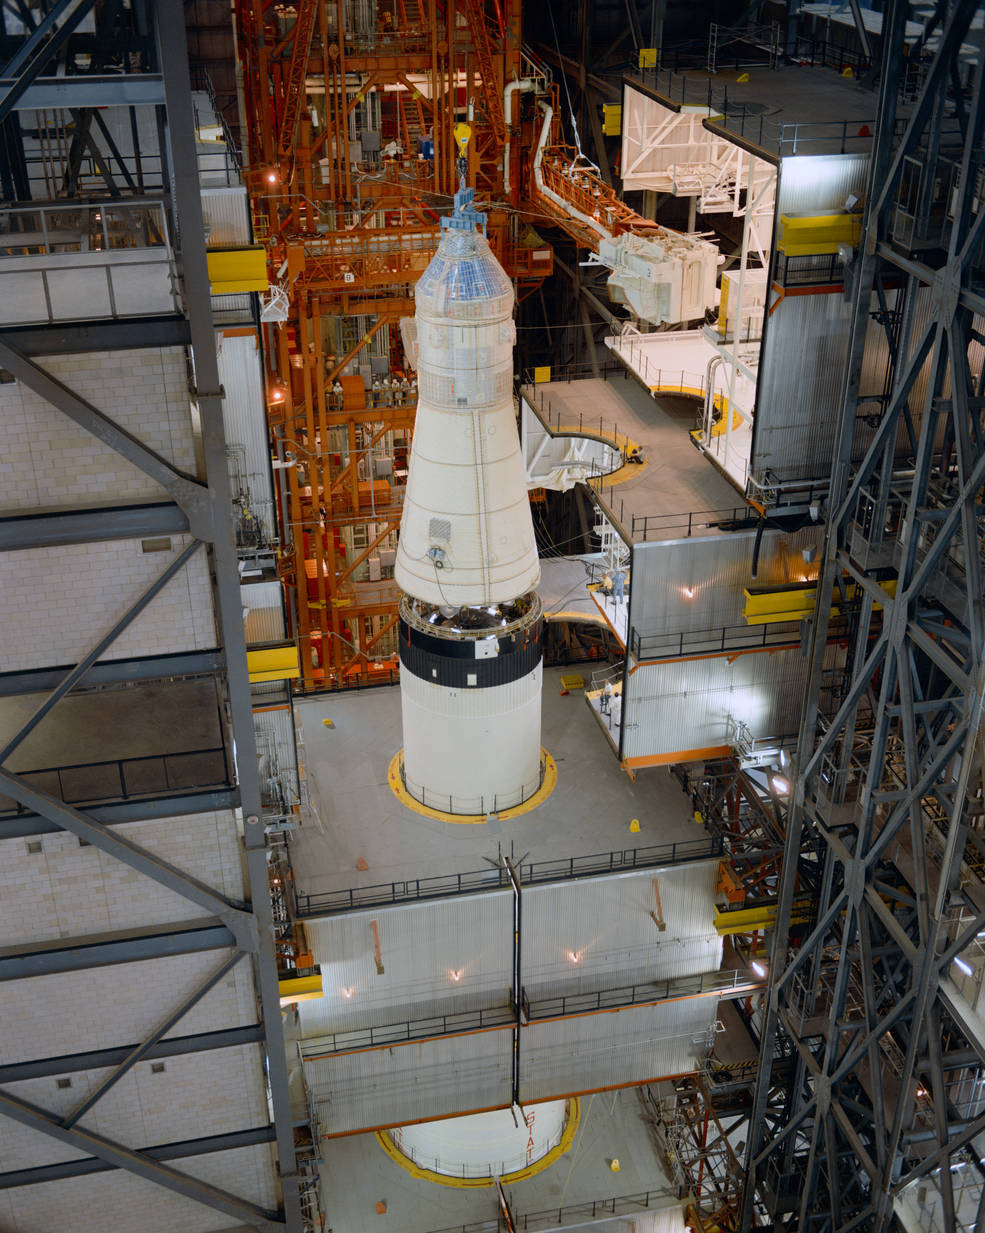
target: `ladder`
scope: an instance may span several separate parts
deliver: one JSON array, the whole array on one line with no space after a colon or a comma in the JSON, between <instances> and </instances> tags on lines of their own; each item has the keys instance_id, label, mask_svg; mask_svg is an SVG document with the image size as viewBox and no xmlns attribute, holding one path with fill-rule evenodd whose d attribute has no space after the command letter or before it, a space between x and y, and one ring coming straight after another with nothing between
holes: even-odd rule
<instances>
[{"instance_id":1,"label":"ladder","mask_svg":"<svg viewBox=\"0 0 985 1233\"><path fill-rule=\"evenodd\" d=\"M479 64L483 85L484 100L496 143L501 147L505 144L507 130L503 101L494 68L490 35L485 15L483 0L467 0L468 19L475 53Z\"/></svg>"},{"instance_id":2,"label":"ladder","mask_svg":"<svg viewBox=\"0 0 985 1233\"><path fill-rule=\"evenodd\" d=\"M298 5L279 141L278 152L282 159L289 155L293 146L304 92L304 86L317 9L317 0L298 0Z\"/></svg>"},{"instance_id":3,"label":"ladder","mask_svg":"<svg viewBox=\"0 0 985 1233\"><path fill-rule=\"evenodd\" d=\"M717 54L719 27L717 23L713 22L709 25L708 45L707 52L707 72L710 74L716 74L717 70Z\"/></svg>"}]
</instances>

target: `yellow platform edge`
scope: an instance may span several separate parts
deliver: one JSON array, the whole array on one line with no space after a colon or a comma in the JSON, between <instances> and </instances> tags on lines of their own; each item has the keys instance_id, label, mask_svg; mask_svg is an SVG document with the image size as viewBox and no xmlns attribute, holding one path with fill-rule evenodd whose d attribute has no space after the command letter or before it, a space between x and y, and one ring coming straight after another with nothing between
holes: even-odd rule
<instances>
[{"instance_id":1,"label":"yellow platform edge","mask_svg":"<svg viewBox=\"0 0 985 1233\"><path fill-rule=\"evenodd\" d=\"M400 802L420 815L436 820L461 825L478 825L487 823L487 814L459 815L425 806L410 794L405 787L401 774L403 751L399 750L392 758L388 768L387 780L392 792ZM498 812L496 816L501 820L509 820L535 810L552 794L557 782L556 762L543 746L541 752L544 768L543 782L537 792L522 804Z\"/></svg>"}]
</instances>

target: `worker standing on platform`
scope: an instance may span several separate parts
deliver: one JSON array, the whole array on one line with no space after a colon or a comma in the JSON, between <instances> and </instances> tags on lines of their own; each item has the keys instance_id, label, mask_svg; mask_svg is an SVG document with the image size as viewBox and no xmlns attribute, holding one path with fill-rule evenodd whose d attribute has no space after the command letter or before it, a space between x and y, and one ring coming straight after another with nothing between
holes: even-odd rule
<instances>
[{"instance_id":1,"label":"worker standing on platform","mask_svg":"<svg viewBox=\"0 0 985 1233\"><path fill-rule=\"evenodd\" d=\"M378 377L374 377L372 385L371 394L372 405L374 408L382 405L382 390L380 381Z\"/></svg>"},{"instance_id":2,"label":"worker standing on platform","mask_svg":"<svg viewBox=\"0 0 985 1233\"><path fill-rule=\"evenodd\" d=\"M616 570L613 576L613 599L615 604L619 604L625 600L625 583L627 576L627 572L621 568Z\"/></svg>"},{"instance_id":3,"label":"worker standing on platform","mask_svg":"<svg viewBox=\"0 0 985 1233\"><path fill-rule=\"evenodd\" d=\"M343 388L338 378L336 378L332 387L333 405L336 410L340 411L344 409L344 393Z\"/></svg>"},{"instance_id":4,"label":"worker standing on platform","mask_svg":"<svg viewBox=\"0 0 985 1233\"><path fill-rule=\"evenodd\" d=\"M405 374L400 381L400 401L404 406L410 402L410 396L411 386Z\"/></svg>"},{"instance_id":5,"label":"worker standing on platform","mask_svg":"<svg viewBox=\"0 0 985 1233\"><path fill-rule=\"evenodd\" d=\"M600 697L600 713L603 715L609 715L613 696L613 687L611 681L606 681L604 688Z\"/></svg>"},{"instance_id":6,"label":"worker standing on platform","mask_svg":"<svg viewBox=\"0 0 985 1233\"><path fill-rule=\"evenodd\" d=\"M389 376L384 376L382 383L382 389L383 405L386 407L393 407L393 388Z\"/></svg>"}]
</instances>

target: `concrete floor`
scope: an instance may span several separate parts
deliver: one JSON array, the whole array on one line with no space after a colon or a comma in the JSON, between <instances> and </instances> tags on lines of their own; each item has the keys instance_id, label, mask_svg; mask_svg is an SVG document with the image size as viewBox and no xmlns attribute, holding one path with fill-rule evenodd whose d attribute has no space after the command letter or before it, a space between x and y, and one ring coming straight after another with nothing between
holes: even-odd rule
<instances>
[{"instance_id":1,"label":"concrete floor","mask_svg":"<svg viewBox=\"0 0 985 1233\"><path fill-rule=\"evenodd\" d=\"M737 492L693 446L688 434L696 426L698 400L667 396L656 399L632 377L619 375L608 380L594 379L546 383L537 387L538 400L541 393L552 423L572 424L598 422L600 415L607 430L615 423L619 431L642 445L647 460L645 466L634 469L631 478L602 490L603 496L628 532L632 530L632 520L647 515L661 519L648 528L647 538L680 538L687 534L688 514L692 511L730 509L742 504Z\"/></svg>"},{"instance_id":2,"label":"concrete floor","mask_svg":"<svg viewBox=\"0 0 985 1233\"><path fill-rule=\"evenodd\" d=\"M691 819L689 800L666 768L643 770L634 783L620 768L580 690L561 697L561 673L584 669L548 669L544 676L542 743L557 761L558 783L552 795L538 808L512 820L460 826L426 818L398 802L385 781L389 762L402 744L399 687L387 686L333 697L313 698L296 704L298 718L303 726L308 776L323 825L303 827L292 840L292 854L299 891L311 893L378 884L391 880L478 870L497 857L499 846L534 860L568 857L701 838L704 832ZM639 818L640 833L630 833L629 824ZM332 729L322 723L327 717L334 722ZM369 868L356 869L361 859Z\"/></svg>"},{"instance_id":3,"label":"concrete floor","mask_svg":"<svg viewBox=\"0 0 985 1233\"><path fill-rule=\"evenodd\" d=\"M429 1233L433 1230L450 1230L472 1222L495 1219L498 1210L495 1189L461 1190L415 1179L386 1155L373 1134L324 1141L321 1177L322 1199L333 1233L371 1233L397 1229L402 1233ZM666 1188L669 1195L659 1205L676 1207L663 1168L655 1153L637 1094L632 1089L581 1098L581 1121L571 1150L538 1176L505 1187L513 1212L521 1216L549 1209ZM386 1202L386 1214L377 1214L376 1203ZM609 1169L613 1157L619 1161L619 1172ZM578 1224L584 1215L564 1222Z\"/></svg>"}]
</instances>

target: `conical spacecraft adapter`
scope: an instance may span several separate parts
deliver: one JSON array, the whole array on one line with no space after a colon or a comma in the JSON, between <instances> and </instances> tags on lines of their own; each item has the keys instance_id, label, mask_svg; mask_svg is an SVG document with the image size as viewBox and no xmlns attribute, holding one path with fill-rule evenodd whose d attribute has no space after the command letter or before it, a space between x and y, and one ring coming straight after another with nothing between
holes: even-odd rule
<instances>
[{"instance_id":1,"label":"conical spacecraft adapter","mask_svg":"<svg viewBox=\"0 0 985 1233\"><path fill-rule=\"evenodd\" d=\"M399 613L405 787L421 803L454 814L488 813L518 805L537 791L541 778L542 615L535 591L540 572L513 402L514 290L480 230L485 220L471 208L472 189L456 193L454 215L443 220L438 250L416 286L419 399L394 576L405 594Z\"/></svg>"}]
</instances>

